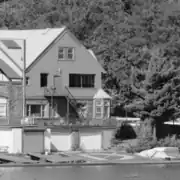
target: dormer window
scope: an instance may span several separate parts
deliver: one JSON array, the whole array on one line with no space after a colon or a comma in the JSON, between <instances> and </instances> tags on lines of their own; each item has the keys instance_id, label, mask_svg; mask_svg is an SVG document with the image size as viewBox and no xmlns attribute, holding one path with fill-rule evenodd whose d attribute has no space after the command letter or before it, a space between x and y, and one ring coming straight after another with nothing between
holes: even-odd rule
<instances>
[{"instance_id":1,"label":"dormer window","mask_svg":"<svg viewBox=\"0 0 180 180\"><path fill-rule=\"evenodd\" d=\"M74 60L74 48L70 47L59 47L58 54L58 60Z\"/></svg>"}]
</instances>

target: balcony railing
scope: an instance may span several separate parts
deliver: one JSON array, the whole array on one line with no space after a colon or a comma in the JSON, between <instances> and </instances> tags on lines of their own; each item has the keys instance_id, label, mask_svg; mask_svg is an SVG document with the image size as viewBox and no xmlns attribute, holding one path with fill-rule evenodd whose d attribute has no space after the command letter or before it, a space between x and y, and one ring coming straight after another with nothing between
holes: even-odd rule
<instances>
[{"instance_id":1,"label":"balcony railing","mask_svg":"<svg viewBox=\"0 0 180 180\"><path fill-rule=\"evenodd\" d=\"M37 125L36 121L35 123L35 118L33 117L26 117L23 119L21 119L21 125L28 125L26 126L33 125Z\"/></svg>"}]
</instances>

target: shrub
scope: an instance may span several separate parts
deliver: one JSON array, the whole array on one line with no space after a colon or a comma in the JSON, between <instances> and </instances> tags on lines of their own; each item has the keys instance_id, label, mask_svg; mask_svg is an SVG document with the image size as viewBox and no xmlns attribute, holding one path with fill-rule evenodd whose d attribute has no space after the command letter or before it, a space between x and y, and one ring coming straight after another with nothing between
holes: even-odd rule
<instances>
[{"instance_id":1,"label":"shrub","mask_svg":"<svg viewBox=\"0 0 180 180\"><path fill-rule=\"evenodd\" d=\"M163 139L158 140L154 139L152 138L154 137L139 138L137 144L138 145L132 146L128 146L130 147L126 148L126 152L129 153L136 153L134 152L138 153L144 150L153 149L151 148L160 147L176 147L180 148L180 139L176 139L178 138L174 135L171 137L169 136Z\"/></svg>"},{"instance_id":2,"label":"shrub","mask_svg":"<svg viewBox=\"0 0 180 180\"><path fill-rule=\"evenodd\" d=\"M134 129L130 124L126 122L122 122L116 129L113 136L114 141L115 141L119 140L118 141L130 139L135 139L137 137L136 133Z\"/></svg>"}]
</instances>

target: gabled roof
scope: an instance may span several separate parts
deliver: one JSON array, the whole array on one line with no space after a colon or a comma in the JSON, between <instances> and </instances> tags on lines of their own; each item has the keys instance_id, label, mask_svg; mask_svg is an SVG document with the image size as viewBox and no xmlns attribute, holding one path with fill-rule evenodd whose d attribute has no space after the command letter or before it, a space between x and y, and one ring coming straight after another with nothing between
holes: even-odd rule
<instances>
[{"instance_id":1,"label":"gabled roof","mask_svg":"<svg viewBox=\"0 0 180 180\"><path fill-rule=\"evenodd\" d=\"M13 79L17 79L21 78L12 68L3 61L0 59L0 70L4 71L3 72L8 78Z\"/></svg>"},{"instance_id":2,"label":"gabled roof","mask_svg":"<svg viewBox=\"0 0 180 180\"><path fill-rule=\"evenodd\" d=\"M27 71L30 67L46 50L57 38L64 34L67 30L65 26L59 28L36 29L28 30L0 30L0 50L3 51L10 60L21 70L23 69L22 52L23 54L23 39L26 40L26 48L25 46L26 54L26 69ZM91 55L97 62L97 63L100 67L102 72L106 73L98 61L95 55L92 50L87 50ZM5 62L7 61L3 59Z\"/></svg>"},{"instance_id":3,"label":"gabled roof","mask_svg":"<svg viewBox=\"0 0 180 180\"><path fill-rule=\"evenodd\" d=\"M99 62L97 58L92 49L88 49L88 51L93 57L96 61L100 67L102 72L105 73L106 73L106 72Z\"/></svg>"},{"instance_id":4,"label":"gabled roof","mask_svg":"<svg viewBox=\"0 0 180 180\"><path fill-rule=\"evenodd\" d=\"M103 89L99 89L94 96L93 99L112 99L112 97L107 94Z\"/></svg>"},{"instance_id":5,"label":"gabled roof","mask_svg":"<svg viewBox=\"0 0 180 180\"><path fill-rule=\"evenodd\" d=\"M8 45L6 40L4 44L4 42L0 42L0 45L16 63L22 68L23 63L22 62L22 57L23 43L22 39L26 39L26 68L28 68L44 50L67 28L65 27L61 27L63 28L42 29L26 30L0 30L0 39L7 40L13 40L15 43L10 42L8 41ZM13 48L8 48L8 46L15 46L16 42L18 48L17 48L11 49Z\"/></svg>"}]
</instances>

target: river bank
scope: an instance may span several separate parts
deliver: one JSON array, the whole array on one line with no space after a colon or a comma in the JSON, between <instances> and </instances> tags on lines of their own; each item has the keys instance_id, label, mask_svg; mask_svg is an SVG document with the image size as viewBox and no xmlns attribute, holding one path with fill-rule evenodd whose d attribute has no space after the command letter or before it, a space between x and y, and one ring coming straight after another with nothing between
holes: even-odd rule
<instances>
[{"instance_id":1,"label":"river bank","mask_svg":"<svg viewBox=\"0 0 180 180\"><path fill-rule=\"evenodd\" d=\"M115 166L122 165L136 165L145 164L149 165L162 164L179 164L180 166L180 160L173 160L153 159L143 158L134 154L135 155L130 155L124 152L73 152L70 152L66 153L56 153L48 155L41 154L37 153L31 153L22 155L13 155L0 153L0 160L1 162L0 167L28 167L59 166L102 166L117 165Z\"/></svg>"}]
</instances>

